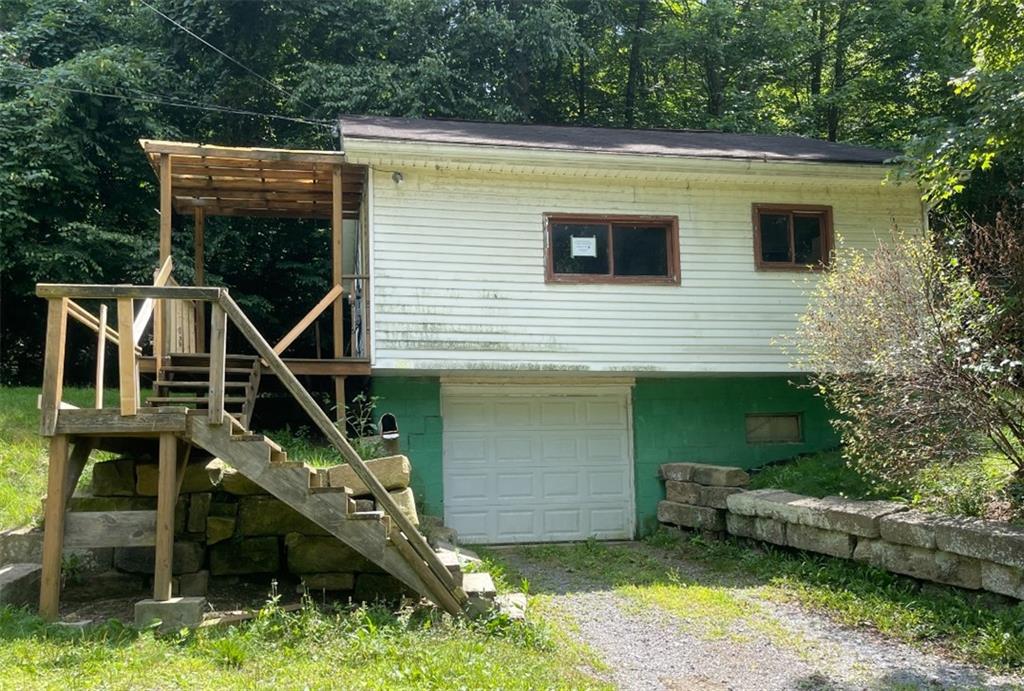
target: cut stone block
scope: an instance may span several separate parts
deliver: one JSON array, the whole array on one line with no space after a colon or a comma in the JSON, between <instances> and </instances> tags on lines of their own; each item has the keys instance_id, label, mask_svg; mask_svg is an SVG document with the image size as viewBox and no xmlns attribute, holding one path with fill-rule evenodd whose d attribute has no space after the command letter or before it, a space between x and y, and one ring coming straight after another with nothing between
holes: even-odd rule
<instances>
[{"instance_id":1,"label":"cut stone block","mask_svg":"<svg viewBox=\"0 0 1024 691\"><path fill-rule=\"evenodd\" d=\"M726 528L727 532L734 535L763 541L782 546L787 545L786 538L786 524L772 519L734 514L730 512L726 514Z\"/></svg>"},{"instance_id":2,"label":"cut stone block","mask_svg":"<svg viewBox=\"0 0 1024 691\"><path fill-rule=\"evenodd\" d=\"M211 502L208 514L209 516L224 517L236 517L238 512L238 501L229 501L217 500L217 495L215 495L215 500ZM223 495L219 496L223 499Z\"/></svg>"},{"instance_id":3,"label":"cut stone block","mask_svg":"<svg viewBox=\"0 0 1024 691\"><path fill-rule=\"evenodd\" d=\"M62 593L62 600L69 602L93 602L97 600L113 598L121 598L136 593L152 592L152 579L140 574L127 574L112 570L106 572L93 574L83 578L76 579L65 587Z\"/></svg>"},{"instance_id":4,"label":"cut stone block","mask_svg":"<svg viewBox=\"0 0 1024 691\"><path fill-rule=\"evenodd\" d=\"M226 468L221 480L221 489L226 492L233 495L240 496L263 495L268 494L263 488L233 468Z\"/></svg>"},{"instance_id":5,"label":"cut stone block","mask_svg":"<svg viewBox=\"0 0 1024 691\"><path fill-rule=\"evenodd\" d=\"M935 533L936 545L939 549L957 554L995 562L1004 565L1024 568L1024 528L1002 522L968 518L945 518L935 523Z\"/></svg>"},{"instance_id":6,"label":"cut stone block","mask_svg":"<svg viewBox=\"0 0 1024 691\"><path fill-rule=\"evenodd\" d=\"M880 539L863 539L858 542L853 558L893 572L925 580L971 589L978 589L982 586L981 561L945 552L906 545L892 544Z\"/></svg>"},{"instance_id":7,"label":"cut stone block","mask_svg":"<svg viewBox=\"0 0 1024 691\"><path fill-rule=\"evenodd\" d=\"M0 564L27 563L41 563L43 533L41 529L27 527L0 532ZM65 557L74 557L77 561L77 567L82 573L91 574L109 570L113 565L114 552L113 548L76 548L63 551Z\"/></svg>"},{"instance_id":8,"label":"cut stone block","mask_svg":"<svg viewBox=\"0 0 1024 691\"><path fill-rule=\"evenodd\" d=\"M725 512L713 508L695 506L667 501L662 501L658 503L657 518L660 522L695 529L711 531L725 531Z\"/></svg>"},{"instance_id":9,"label":"cut stone block","mask_svg":"<svg viewBox=\"0 0 1024 691\"><path fill-rule=\"evenodd\" d=\"M120 571L131 573L152 574L154 569L155 551L154 547L119 547L114 549L114 566ZM174 574L192 573L202 569L205 551L203 544L198 542L184 541L175 541L173 549L172 570Z\"/></svg>"},{"instance_id":10,"label":"cut stone block","mask_svg":"<svg viewBox=\"0 0 1024 691\"><path fill-rule=\"evenodd\" d=\"M669 480L679 482L691 482L693 477L693 464L687 463L667 463L660 466L660 472L663 479L667 481Z\"/></svg>"},{"instance_id":11,"label":"cut stone block","mask_svg":"<svg viewBox=\"0 0 1024 691\"><path fill-rule=\"evenodd\" d=\"M749 474L740 468L710 464L694 463L671 463L660 466L663 479L684 482L693 482L708 486L745 487L749 481Z\"/></svg>"},{"instance_id":12,"label":"cut stone block","mask_svg":"<svg viewBox=\"0 0 1024 691\"><path fill-rule=\"evenodd\" d=\"M883 540L891 543L907 545L927 549L932 549L936 548L935 529L936 517L917 510L910 510L882 516L879 521L880 535Z\"/></svg>"},{"instance_id":13,"label":"cut stone block","mask_svg":"<svg viewBox=\"0 0 1024 691\"><path fill-rule=\"evenodd\" d=\"M135 624L137 628L143 628L159 622L158 631L163 632L172 632L187 628L196 628L202 623L206 607L206 600L202 597L177 597L164 601L156 601L151 599L139 601L135 605Z\"/></svg>"},{"instance_id":14,"label":"cut stone block","mask_svg":"<svg viewBox=\"0 0 1024 691\"><path fill-rule=\"evenodd\" d=\"M716 487L712 486L706 487L702 487L700 497L700 504L706 506L723 510L727 508L727 498L734 494L745 491L745 490L739 487Z\"/></svg>"},{"instance_id":15,"label":"cut stone block","mask_svg":"<svg viewBox=\"0 0 1024 691\"><path fill-rule=\"evenodd\" d=\"M285 541L288 569L292 573L306 574L315 573L377 571L365 558L353 549L333 537L307 536L295 533L286 535Z\"/></svg>"},{"instance_id":16,"label":"cut stone block","mask_svg":"<svg viewBox=\"0 0 1024 691\"><path fill-rule=\"evenodd\" d=\"M492 577L485 572L464 573L463 589L468 597L466 611L471 616L478 616L486 614L494 609L497 592Z\"/></svg>"},{"instance_id":17,"label":"cut stone block","mask_svg":"<svg viewBox=\"0 0 1024 691\"><path fill-rule=\"evenodd\" d=\"M280 550L277 538L268 536L221 542L210 547L210 572L212 576L275 573L280 570Z\"/></svg>"},{"instance_id":18,"label":"cut stone block","mask_svg":"<svg viewBox=\"0 0 1024 691\"><path fill-rule=\"evenodd\" d=\"M218 459L213 459L206 462L192 463L186 466L180 492L184 494L203 492L210 492L220 484L226 468L224 462ZM147 463L136 465L136 494L143 496L157 496L158 472L158 464Z\"/></svg>"},{"instance_id":19,"label":"cut stone block","mask_svg":"<svg viewBox=\"0 0 1024 691\"><path fill-rule=\"evenodd\" d=\"M198 533L205 532L206 528L206 523L212 499L212 493L196 493L190 499L188 512L187 531L191 533Z\"/></svg>"},{"instance_id":20,"label":"cut stone block","mask_svg":"<svg viewBox=\"0 0 1024 691\"><path fill-rule=\"evenodd\" d=\"M728 510L741 515L756 516L778 520L789 523L800 523L806 521L806 517L813 509L800 503L810 497L775 489L761 489L738 493L728 496L726 500Z\"/></svg>"},{"instance_id":21,"label":"cut stone block","mask_svg":"<svg viewBox=\"0 0 1024 691\"><path fill-rule=\"evenodd\" d=\"M128 458L122 458L113 460L94 463L92 474L92 494L97 497L126 496L134 496L136 487L135 472L135 460Z\"/></svg>"},{"instance_id":22,"label":"cut stone block","mask_svg":"<svg viewBox=\"0 0 1024 691\"><path fill-rule=\"evenodd\" d=\"M207 570L202 570L197 572L188 574L182 574L174 578L172 582L172 586L175 596L192 597L205 597L208 591L210 572Z\"/></svg>"},{"instance_id":23,"label":"cut stone block","mask_svg":"<svg viewBox=\"0 0 1024 691\"><path fill-rule=\"evenodd\" d=\"M848 559L852 557L856 541L855 537L846 533L832 531L800 524L788 524L786 528L786 544L795 548L841 558Z\"/></svg>"},{"instance_id":24,"label":"cut stone block","mask_svg":"<svg viewBox=\"0 0 1024 691\"><path fill-rule=\"evenodd\" d=\"M354 589L355 577L353 573L321 573L317 574L302 574L302 584L298 587L297 592L303 592L303 584L309 591L317 591L321 590L332 591L348 591Z\"/></svg>"},{"instance_id":25,"label":"cut stone block","mask_svg":"<svg viewBox=\"0 0 1024 691\"><path fill-rule=\"evenodd\" d=\"M413 491L412 489L408 487L402 490L389 492L390 495L397 504L401 513L407 517L414 526L419 526L419 521Z\"/></svg>"},{"instance_id":26,"label":"cut stone block","mask_svg":"<svg viewBox=\"0 0 1024 691\"><path fill-rule=\"evenodd\" d=\"M1024 570L1016 567L1002 565L991 562L981 561L981 585L986 590L1018 599L1024 600Z\"/></svg>"},{"instance_id":27,"label":"cut stone block","mask_svg":"<svg viewBox=\"0 0 1024 691\"><path fill-rule=\"evenodd\" d=\"M411 466L407 457L403 455L395 455L376 459L372 459L365 462L368 468L387 490L398 490L408 488L411 472ZM369 490L348 464L341 464L328 469L329 482L331 487L347 487L351 489L353 496L364 496L370 494Z\"/></svg>"},{"instance_id":28,"label":"cut stone block","mask_svg":"<svg viewBox=\"0 0 1024 691\"><path fill-rule=\"evenodd\" d=\"M247 496L240 499L237 532L243 536L281 535L292 532L313 535L328 535L325 530L280 500L267 496Z\"/></svg>"},{"instance_id":29,"label":"cut stone block","mask_svg":"<svg viewBox=\"0 0 1024 691\"><path fill-rule=\"evenodd\" d=\"M507 616L512 620L520 621L525 620L528 601L526 595L522 593L510 593L495 597L495 605L499 611Z\"/></svg>"},{"instance_id":30,"label":"cut stone block","mask_svg":"<svg viewBox=\"0 0 1024 691\"><path fill-rule=\"evenodd\" d=\"M701 486L692 482L669 480L665 480L666 498L667 501L684 504L695 505L701 505Z\"/></svg>"},{"instance_id":31,"label":"cut stone block","mask_svg":"<svg viewBox=\"0 0 1024 691\"><path fill-rule=\"evenodd\" d=\"M24 563L0 565L0 605L8 605L14 607L35 607L39 601L41 573L41 566L37 564Z\"/></svg>"},{"instance_id":32,"label":"cut stone block","mask_svg":"<svg viewBox=\"0 0 1024 691\"><path fill-rule=\"evenodd\" d=\"M807 503L813 510L806 515L810 525L823 529L844 532L863 537L875 538L880 535L879 521L883 517L904 511L908 508L902 503L886 501L858 501L836 496L829 496L822 499L813 499Z\"/></svg>"},{"instance_id":33,"label":"cut stone block","mask_svg":"<svg viewBox=\"0 0 1024 691\"><path fill-rule=\"evenodd\" d=\"M208 516L206 520L206 540L208 545L213 545L228 539L234 535L236 523L235 517L212 516Z\"/></svg>"}]
</instances>

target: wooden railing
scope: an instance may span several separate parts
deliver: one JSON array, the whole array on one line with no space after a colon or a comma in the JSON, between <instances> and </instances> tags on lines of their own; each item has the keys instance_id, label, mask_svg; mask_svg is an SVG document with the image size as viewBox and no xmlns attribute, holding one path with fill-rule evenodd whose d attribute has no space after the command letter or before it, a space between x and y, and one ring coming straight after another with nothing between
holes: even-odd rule
<instances>
[{"instance_id":1,"label":"wooden railing","mask_svg":"<svg viewBox=\"0 0 1024 691\"><path fill-rule=\"evenodd\" d=\"M406 556L425 565L431 575L425 581L439 603L449 610L458 610L465 602L465 593L455 583L450 573L343 434L283 361L277 349L265 339L225 289L212 287L38 284L36 294L49 301L43 385L41 434L54 436L62 391L67 309L72 299L116 300L117 306L120 395L120 409L123 416L136 415L138 407L138 356L133 344L135 300L154 301L158 308L163 300L185 300L210 302L210 354L208 414L210 424L225 424L224 397L227 327L229 322L243 335L269 370L275 375L326 438L365 484L379 506L408 541L394 541L400 550L412 550Z\"/></svg>"}]
</instances>

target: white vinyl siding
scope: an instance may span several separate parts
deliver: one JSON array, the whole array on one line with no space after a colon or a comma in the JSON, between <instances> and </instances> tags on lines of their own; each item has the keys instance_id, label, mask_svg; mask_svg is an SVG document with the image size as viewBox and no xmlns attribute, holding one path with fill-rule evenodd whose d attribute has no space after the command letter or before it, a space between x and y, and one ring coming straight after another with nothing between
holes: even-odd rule
<instances>
[{"instance_id":1,"label":"white vinyl siding","mask_svg":"<svg viewBox=\"0 0 1024 691\"><path fill-rule=\"evenodd\" d=\"M906 231L921 228L922 211L916 188L823 176L818 179L739 175L732 181L592 178L579 174L516 174L408 167L397 165L405 178L400 186L392 180L392 168L373 171L372 197L373 365L377 371L538 370L649 373L700 373L789 372L788 358L773 341L793 330L812 276L809 272L765 272L754 269L752 203L832 205L837 243L867 248L888 235L894 222ZM678 216L681 286L545 284L543 213Z\"/></svg>"}]
</instances>

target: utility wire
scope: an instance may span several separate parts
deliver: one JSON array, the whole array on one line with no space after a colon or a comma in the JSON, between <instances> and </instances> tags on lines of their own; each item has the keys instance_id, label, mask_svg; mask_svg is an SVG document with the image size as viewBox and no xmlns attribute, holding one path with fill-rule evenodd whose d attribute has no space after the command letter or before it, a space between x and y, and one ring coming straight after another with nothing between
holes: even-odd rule
<instances>
[{"instance_id":1,"label":"utility wire","mask_svg":"<svg viewBox=\"0 0 1024 691\"><path fill-rule=\"evenodd\" d=\"M164 96L156 95L136 89L124 87L125 90L132 91L142 95L142 97L129 95L66 87L54 84L15 81L0 75L0 83L12 86L49 88L71 93L80 94L182 108L221 113L273 119L293 122L330 129L336 126L334 122L264 113L254 111L200 103L192 102L172 96Z\"/></svg>"},{"instance_id":2,"label":"utility wire","mask_svg":"<svg viewBox=\"0 0 1024 691\"><path fill-rule=\"evenodd\" d=\"M273 82L225 52L185 26L164 13L145 0L139 0L140 3L173 25L202 43L209 48L263 82L278 90L287 97L297 101L313 111L315 107L278 84Z\"/></svg>"}]
</instances>

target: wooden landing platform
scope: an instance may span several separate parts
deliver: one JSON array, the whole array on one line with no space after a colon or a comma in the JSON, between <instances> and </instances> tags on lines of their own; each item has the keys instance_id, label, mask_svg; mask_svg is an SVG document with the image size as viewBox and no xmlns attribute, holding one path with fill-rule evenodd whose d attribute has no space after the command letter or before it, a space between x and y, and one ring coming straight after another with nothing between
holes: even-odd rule
<instances>
[{"instance_id":1,"label":"wooden landing platform","mask_svg":"<svg viewBox=\"0 0 1024 691\"><path fill-rule=\"evenodd\" d=\"M285 364L295 375L332 376L369 376L371 372L369 359L365 358L324 359L306 358L283 358ZM155 371L155 362L152 356L143 356L138 358L140 372L152 375ZM263 376L271 377L276 375L271 369L264 369Z\"/></svg>"}]
</instances>

